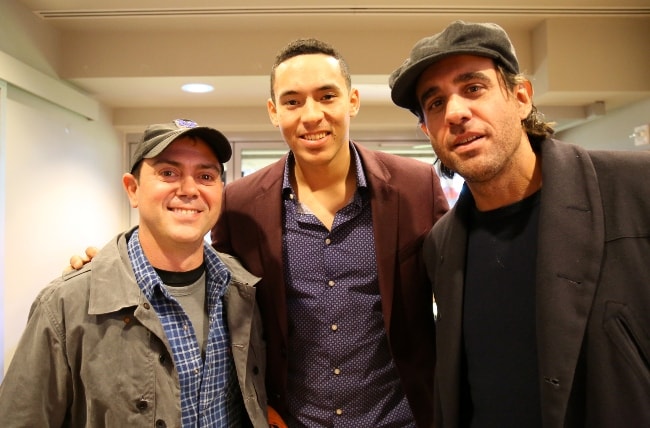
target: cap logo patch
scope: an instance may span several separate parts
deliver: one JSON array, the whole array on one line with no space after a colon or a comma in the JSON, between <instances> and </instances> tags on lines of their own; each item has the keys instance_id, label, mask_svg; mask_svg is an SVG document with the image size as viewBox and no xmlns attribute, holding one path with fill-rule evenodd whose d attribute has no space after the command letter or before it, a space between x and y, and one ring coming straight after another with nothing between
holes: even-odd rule
<instances>
[{"instance_id":1,"label":"cap logo patch","mask_svg":"<svg viewBox=\"0 0 650 428\"><path fill-rule=\"evenodd\" d=\"M199 125L195 122L191 120L183 119L177 119L173 122L180 128L194 128L198 126Z\"/></svg>"}]
</instances>

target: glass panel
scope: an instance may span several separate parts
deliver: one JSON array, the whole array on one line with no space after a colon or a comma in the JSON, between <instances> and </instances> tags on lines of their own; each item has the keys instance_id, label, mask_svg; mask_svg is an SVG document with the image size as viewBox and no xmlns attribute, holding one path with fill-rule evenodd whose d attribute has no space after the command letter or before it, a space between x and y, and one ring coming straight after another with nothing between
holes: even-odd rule
<instances>
[{"instance_id":1,"label":"glass panel","mask_svg":"<svg viewBox=\"0 0 650 428\"><path fill-rule=\"evenodd\" d=\"M257 148L252 148L250 149L241 149L241 177L248 175L278 160L288 152L286 148L279 149Z\"/></svg>"}]
</instances>

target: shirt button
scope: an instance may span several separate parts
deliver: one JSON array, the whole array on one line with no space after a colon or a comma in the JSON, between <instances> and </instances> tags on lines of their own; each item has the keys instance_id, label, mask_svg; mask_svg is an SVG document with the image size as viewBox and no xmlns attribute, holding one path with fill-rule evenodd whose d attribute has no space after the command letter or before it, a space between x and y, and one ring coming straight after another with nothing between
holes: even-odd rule
<instances>
[{"instance_id":1,"label":"shirt button","mask_svg":"<svg viewBox=\"0 0 650 428\"><path fill-rule=\"evenodd\" d=\"M335 375L339 375L341 372L342 371L338 368L335 368L333 371L333 372Z\"/></svg>"},{"instance_id":2,"label":"shirt button","mask_svg":"<svg viewBox=\"0 0 650 428\"><path fill-rule=\"evenodd\" d=\"M329 280L331 281L328 281L328 284L331 288L332 287L336 284L335 283L333 280Z\"/></svg>"},{"instance_id":3,"label":"shirt button","mask_svg":"<svg viewBox=\"0 0 650 428\"><path fill-rule=\"evenodd\" d=\"M339 415L339 416L343 414L343 410L341 409L336 409L335 413L337 414L335 415Z\"/></svg>"},{"instance_id":4,"label":"shirt button","mask_svg":"<svg viewBox=\"0 0 650 428\"><path fill-rule=\"evenodd\" d=\"M331 240L330 238L326 238L325 240L325 244L327 245L331 244Z\"/></svg>"},{"instance_id":5,"label":"shirt button","mask_svg":"<svg viewBox=\"0 0 650 428\"><path fill-rule=\"evenodd\" d=\"M199 369L197 368L196 369L195 367L194 372L197 376L199 373Z\"/></svg>"},{"instance_id":6,"label":"shirt button","mask_svg":"<svg viewBox=\"0 0 650 428\"><path fill-rule=\"evenodd\" d=\"M332 331L336 331L338 330L338 326L336 324L332 324L334 325L331 325L331 329Z\"/></svg>"}]
</instances>

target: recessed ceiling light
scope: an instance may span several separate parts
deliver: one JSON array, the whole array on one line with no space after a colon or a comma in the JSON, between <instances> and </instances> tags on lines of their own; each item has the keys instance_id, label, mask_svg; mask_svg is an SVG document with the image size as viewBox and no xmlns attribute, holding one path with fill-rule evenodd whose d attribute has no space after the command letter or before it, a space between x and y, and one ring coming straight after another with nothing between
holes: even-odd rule
<instances>
[{"instance_id":1,"label":"recessed ceiling light","mask_svg":"<svg viewBox=\"0 0 650 428\"><path fill-rule=\"evenodd\" d=\"M190 83L182 86L182 90L186 92L195 93L203 93L210 92L214 90L214 87L208 84L198 83Z\"/></svg>"}]
</instances>

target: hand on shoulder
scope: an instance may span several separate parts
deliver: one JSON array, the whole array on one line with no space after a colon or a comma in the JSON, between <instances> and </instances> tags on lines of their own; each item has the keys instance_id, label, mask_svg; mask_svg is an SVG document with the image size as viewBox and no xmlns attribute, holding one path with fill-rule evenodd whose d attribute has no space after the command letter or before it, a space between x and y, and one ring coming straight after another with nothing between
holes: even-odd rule
<instances>
[{"instance_id":1,"label":"hand on shoulder","mask_svg":"<svg viewBox=\"0 0 650 428\"><path fill-rule=\"evenodd\" d=\"M63 272L68 272L73 270L77 270L81 269L84 265L92 260L96 255L98 251L97 247L90 246L85 249L85 255L73 255L70 259L69 264Z\"/></svg>"}]
</instances>

